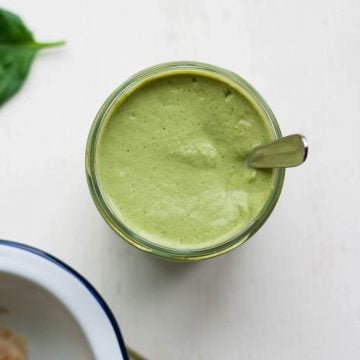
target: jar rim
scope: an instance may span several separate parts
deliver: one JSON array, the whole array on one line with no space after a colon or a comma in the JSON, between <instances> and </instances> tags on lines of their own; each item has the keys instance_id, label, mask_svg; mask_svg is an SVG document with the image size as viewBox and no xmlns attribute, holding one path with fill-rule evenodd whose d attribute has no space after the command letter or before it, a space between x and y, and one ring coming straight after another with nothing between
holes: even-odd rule
<instances>
[{"instance_id":1,"label":"jar rim","mask_svg":"<svg viewBox=\"0 0 360 360\"><path fill-rule=\"evenodd\" d=\"M120 98L148 80L174 72L191 72L206 73L214 77L232 82L243 91L245 96L260 109L275 140L282 136L278 123L272 111L260 94L245 80L233 72L205 63L190 61L174 61L149 67L137 73L117 87L105 101L96 115L87 140L85 160L87 180L91 195L99 212L111 228L126 241L137 248L153 255L170 260L189 261L211 258L225 253L242 244L257 232L271 214L279 198L284 181L285 169L281 168L274 169L273 186L267 200L261 209L251 222L238 233L225 241L208 247L191 249L171 248L160 245L147 240L126 227L122 222L113 212L107 204L102 193L96 174L95 163L95 155L98 136L107 115Z\"/></svg>"}]
</instances>

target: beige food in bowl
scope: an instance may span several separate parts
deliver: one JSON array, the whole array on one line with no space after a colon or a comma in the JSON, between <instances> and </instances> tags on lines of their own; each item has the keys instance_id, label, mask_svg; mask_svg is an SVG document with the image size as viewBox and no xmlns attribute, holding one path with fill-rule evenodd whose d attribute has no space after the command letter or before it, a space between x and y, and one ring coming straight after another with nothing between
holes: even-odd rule
<instances>
[{"instance_id":1,"label":"beige food in bowl","mask_svg":"<svg viewBox=\"0 0 360 360\"><path fill-rule=\"evenodd\" d=\"M24 339L20 337L15 335L8 329L0 328L0 360L25 360L27 359L25 343Z\"/></svg>"}]
</instances>

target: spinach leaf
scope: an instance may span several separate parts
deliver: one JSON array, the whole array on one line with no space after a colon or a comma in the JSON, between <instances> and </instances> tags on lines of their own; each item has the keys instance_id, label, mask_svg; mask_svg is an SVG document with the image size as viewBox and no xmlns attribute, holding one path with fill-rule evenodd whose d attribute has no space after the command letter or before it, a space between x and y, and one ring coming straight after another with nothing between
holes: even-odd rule
<instances>
[{"instance_id":1,"label":"spinach leaf","mask_svg":"<svg viewBox=\"0 0 360 360\"><path fill-rule=\"evenodd\" d=\"M19 90L27 76L34 58L39 49L63 45L64 41L49 43L40 43L35 41L33 35L26 27L20 18L16 15L6 10L0 9L0 106Z\"/></svg>"}]
</instances>

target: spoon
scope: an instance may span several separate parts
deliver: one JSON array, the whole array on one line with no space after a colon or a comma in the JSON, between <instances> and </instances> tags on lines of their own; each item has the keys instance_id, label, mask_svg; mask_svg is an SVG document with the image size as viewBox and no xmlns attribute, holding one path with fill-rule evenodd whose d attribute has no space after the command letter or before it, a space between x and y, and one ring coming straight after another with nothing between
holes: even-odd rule
<instances>
[{"instance_id":1,"label":"spoon","mask_svg":"<svg viewBox=\"0 0 360 360\"><path fill-rule=\"evenodd\" d=\"M146 360L146 359L134 350L133 349L128 347L127 345L126 348L128 354L129 360Z\"/></svg>"},{"instance_id":2,"label":"spoon","mask_svg":"<svg viewBox=\"0 0 360 360\"><path fill-rule=\"evenodd\" d=\"M306 160L308 152L308 145L306 139L303 135L294 134L276 140L268 144L255 147L247 156L246 161L247 165L253 168L281 168L294 167L300 165Z\"/></svg>"}]
</instances>

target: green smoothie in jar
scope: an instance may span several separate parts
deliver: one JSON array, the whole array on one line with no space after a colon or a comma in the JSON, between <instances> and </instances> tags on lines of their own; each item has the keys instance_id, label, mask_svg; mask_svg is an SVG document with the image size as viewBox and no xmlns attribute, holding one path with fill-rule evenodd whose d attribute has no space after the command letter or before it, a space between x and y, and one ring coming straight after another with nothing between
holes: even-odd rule
<instances>
[{"instance_id":1,"label":"green smoothie in jar","mask_svg":"<svg viewBox=\"0 0 360 360\"><path fill-rule=\"evenodd\" d=\"M132 243L143 249L154 253L158 250L173 253L175 258L188 259L199 251L221 247L253 224L274 192L275 178L279 176L274 169L261 170L247 167L245 163L246 156L255 146L271 141L276 135L266 113L244 88L221 74L197 68L178 67L148 75L141 81L132 81L123 93L113 95L91 135L92 147L92 170L89 174L90 186L96 179L95 199L102 214L111 226ZM102 201L96 201L99 195Z\"/></svg>"}]
</instances>

